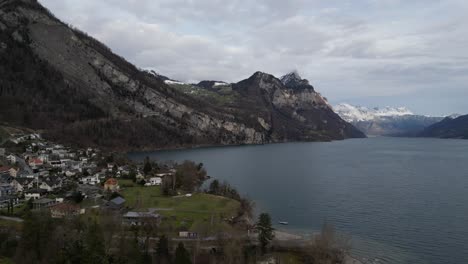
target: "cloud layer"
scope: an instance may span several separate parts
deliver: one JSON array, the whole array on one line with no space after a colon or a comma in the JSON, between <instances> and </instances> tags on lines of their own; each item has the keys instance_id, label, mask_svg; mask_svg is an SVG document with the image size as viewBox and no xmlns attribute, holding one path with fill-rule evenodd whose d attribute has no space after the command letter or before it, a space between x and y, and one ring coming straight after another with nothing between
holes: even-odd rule
<instances>
[{"instance_id":1,"label":"cloud layer","mask_svg":"<svg viewBox=\"0 0 468 264\"><path fill-rule=\"evenodd\" d=\"M416 0L412 1L394 0L361 0L351 1L329 0L325 1L313 0L262 0L258 1L240 0L118 0L39 0L61 19L87 32L108 45L116 52L142 68L150 68L178 80L193 82L206 79L234 82L246 78L258 70L268 72L278 76L296 69L333 102L345 101L369 105L405 105L417 112L428 114L468 113L468 105L462 98L468 97L468 21L468 2L463 0Z\"/></svg>"}]
</instances>

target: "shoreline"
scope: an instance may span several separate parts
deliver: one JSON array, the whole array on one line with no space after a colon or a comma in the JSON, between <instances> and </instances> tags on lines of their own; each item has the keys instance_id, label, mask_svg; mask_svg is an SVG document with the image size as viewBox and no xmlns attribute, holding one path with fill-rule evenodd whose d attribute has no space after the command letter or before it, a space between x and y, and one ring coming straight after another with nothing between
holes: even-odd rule
<instances>
[{"instance_id":1,"label":"shoreline","mask_svg":"<svg viewBox=\"0 0 468 264\"><path fill-rule=\"evenodd\" d=\"M295 246L304 247L311 241L306 237L308 236L304 235L295 234L289 231L287 231L283 229L277 229L274 231L275 237L272 243L274 243L278 245L284 244L281 246ZM364 262L363 262L356 257L349 253L347 253L344 260L343 264L364 264ZM317 232L313 232L312 235L319 233Z\"/></svg>"}]
</instances>

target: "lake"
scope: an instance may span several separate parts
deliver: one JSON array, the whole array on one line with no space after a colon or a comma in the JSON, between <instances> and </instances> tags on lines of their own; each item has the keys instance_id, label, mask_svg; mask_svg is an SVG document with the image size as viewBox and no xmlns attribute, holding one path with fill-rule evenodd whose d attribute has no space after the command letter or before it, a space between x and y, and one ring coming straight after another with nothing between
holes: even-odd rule
<instances>
[{"instance_id":1,"label":"lake","mask_svg":"<svg viewBox=\"0 0 468 264\"><path fill-rule=\"evenodd\" d=\"M325 221L332 223L339 231L352 236L354 255L368 258L367 263L410 263L435 264L468 263L468 141L460 140L393 138L370 138L321 143L291 143L256 146L224 147L138 153L128 154L132 159L141 160L148 156L160 160L191 160L204 163L209 175L218 179L227 181L255 202L257 212L269 212L275 223L288 220L290 231L304 234L319 230Z\"/></svg>"}]
</instances>

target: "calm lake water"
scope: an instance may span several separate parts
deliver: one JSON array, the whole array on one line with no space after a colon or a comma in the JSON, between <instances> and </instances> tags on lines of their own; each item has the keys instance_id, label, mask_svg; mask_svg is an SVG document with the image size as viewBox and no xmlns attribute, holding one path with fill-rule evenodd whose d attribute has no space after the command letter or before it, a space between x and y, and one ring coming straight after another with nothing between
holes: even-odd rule
<instances>
[{"instance_id":1,"label":"calm lake water","mask_svg":"<svg viewBox=\"0 0 468 264\"><path fill-rule=\"evenodd\" d=\"M353 254L360 257L369 257L369 263L421 263L435 264L468 263L468 141L457 140L389 138L372 138L340 141L329 143L293 143L258 146L248 146L137 153L130 154L131 158L141 160L147 156L160 160L191 160L204 163L210 176L227 181L238 188L240 192L255 200L257 212L269 212L274 221L288 221L290 231L305 233L319 230L324 221L334 224L340 232L351 234L353 243Z\"/></svg>"}]
</instances>

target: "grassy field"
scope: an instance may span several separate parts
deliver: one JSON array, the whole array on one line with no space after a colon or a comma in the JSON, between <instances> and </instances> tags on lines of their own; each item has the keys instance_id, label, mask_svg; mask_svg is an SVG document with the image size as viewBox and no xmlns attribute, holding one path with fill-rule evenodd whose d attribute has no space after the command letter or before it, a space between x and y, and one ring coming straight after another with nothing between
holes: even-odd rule
<instances>
[{"instance_id":1,"label":"grassy field","mask_svg":"<svg viewBox=\"0 0 468 264\"><path fill-rule=\"evenodd\" d=\"M211 101L213 103L220 105L224 105L233 102L239 98L239 94L237 92L233 91L230 85L225 85L218 87L218 92L210 91L206 89L192 85L188 84L171 84L170 86L192 96L197 97Z\"/></svg>"},{"instance_id":2,"label":"grassy field","mask_svg":"<svg viewBox=\"0 0 468 264\"><path fill-rule=\"evenodd\" d=\"M143 211L149 208L158 208L157 212L165 217L164 224L167 224L169 229L180 230L186 230L199 231L207 227L205 225L211 225L209 229L215 231L214 226L222 227L225 219L236 216L239 206L239 202L228 198L201 193L188 197L183 196L177 197L166 197L161 194L161 188L156 186L154 187L147 187L135 186L122 188L121 192L126 200L126 206L135 210ZM129 186L129 182L120 181L120 186Z\"/></svg>"}]
</instances>

